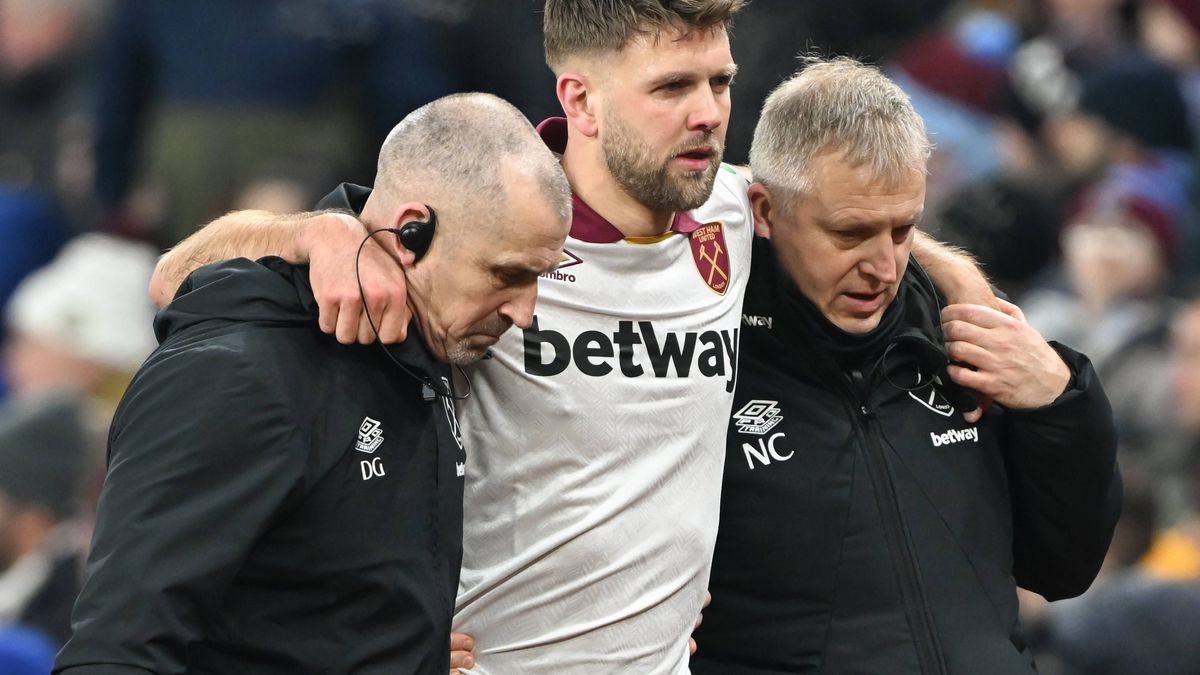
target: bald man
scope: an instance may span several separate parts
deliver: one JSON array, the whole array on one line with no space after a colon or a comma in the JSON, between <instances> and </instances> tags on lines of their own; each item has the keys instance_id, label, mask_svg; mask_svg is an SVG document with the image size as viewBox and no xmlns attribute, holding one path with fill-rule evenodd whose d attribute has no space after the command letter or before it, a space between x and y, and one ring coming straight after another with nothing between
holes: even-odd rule
<instances>
[{"instance_id":1,"label":"bald man","mask_svg":"<svg viewBox=\"0 0 1200 675\"><path fill-rule=\"evenodd\" d=\"M73 636L58 658L55 672L82 675L138 673L438 673L449 670L449 634L462 554L462 498L466 456L455 420L450 365L474 362L512 325L530 325L539 277L557 265L570 222L570 190L558 162L518 111L495 97L475 94L442 98L414 112L393 130L380 152L376 183L359 216L407 275L411 339L399 346L345 345L320 331L307 268L271 258L231 261L198 269L156 321L161 345L138 373L116 414L110 438L108 477L101 496L87 582L73 613Z\"/></svg>"}]
</instances>

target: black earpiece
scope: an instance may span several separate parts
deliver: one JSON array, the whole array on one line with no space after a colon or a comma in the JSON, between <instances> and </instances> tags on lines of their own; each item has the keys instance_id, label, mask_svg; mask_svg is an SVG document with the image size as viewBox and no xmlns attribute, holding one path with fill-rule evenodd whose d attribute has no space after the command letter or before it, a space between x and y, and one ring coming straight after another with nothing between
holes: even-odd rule
<instances>
[{"instance_id":1,"label":"black earpiece","mask_svg":"<svg viewBox=\"0 0 1200 675\"><path fill-rule=\"evenodd\" d=\"M428 206L430 215L429 221L412 221L398 229L397 234L401 244L414 254L414 262L419 261L429 250L436 230L437 218L433 208Z\"/></svg>"},{"instance_id":2,"label":"black earpiece","mask_svg":"<svg viewBox=\"0 0 1200 675\"><path fill-rule=\"evenodd\" d=\"M368 308L363 287L359 268L362 251L371 238L383 232L395 234L404 246L414 253L414 261L420 259L428 250L431 243L436 225L436 215L433 209L427 206L431 215L428 221L416 221L408 223L401 228L383 228L369 232L363 239L357 250L354 261L355 276L363 312L372 330L377 334L378 330ZM466 400L471 394L470 381L459 365L454 363L466 385L466 392L462 395L457 395L451 381L446 381L446 387L439 387L431 378L418 375L408 368L395 357L384 343L376 339L377 343L387 357L402 371L422 385L421 392L423 400L428 403L442 397L454 400ZM484 358L492 357L489 349Z\"/></svg>"}]
</instances>

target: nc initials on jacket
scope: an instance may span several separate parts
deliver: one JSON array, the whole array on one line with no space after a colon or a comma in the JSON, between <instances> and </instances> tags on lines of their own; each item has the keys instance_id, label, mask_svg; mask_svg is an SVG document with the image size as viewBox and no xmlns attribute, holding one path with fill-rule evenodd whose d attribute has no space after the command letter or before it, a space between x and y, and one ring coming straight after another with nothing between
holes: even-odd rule
<instances>
[{"instance_id":1,"label":"nc initials on jacket","mask_svg":"<svg viewBox=\"0 0 1200 675\"><path fill-rule=\"evenodd\" d=\"M778 432L765 439L757 438L757 447L750 443L743 443L742 446L749 469L754 470L756 460L763 466L769 465L772 459L777 462L783 462L794 456L794 451L787 451L784 455L776 444L781 439L785 437L784 433Z\"/></svg>"}]
</instances>

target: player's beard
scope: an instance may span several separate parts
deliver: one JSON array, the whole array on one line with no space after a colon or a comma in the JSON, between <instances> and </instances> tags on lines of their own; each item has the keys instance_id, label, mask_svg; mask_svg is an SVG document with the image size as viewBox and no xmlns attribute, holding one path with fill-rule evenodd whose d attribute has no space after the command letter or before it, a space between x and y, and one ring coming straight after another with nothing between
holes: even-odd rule
<instances>
[{"instance_id":1,"label":"player's beard","mask_svg":"<svg viewBox=\"0 0 1200 675\"><path fill-rule=\"evenodd\" d=\"M672 149L662 157L655 157L634 131L614 115L605 119L606 130L601 139L601 146L609 172L625 192L643 205L655 212L687 211L701 206L710 197L723 152L722 142L711 132L705 132ZM711 147L713 152L709 159L709 166L702 171L672 170L675 157L685 151L703 145Z\"/></svg>"}]
</instances>

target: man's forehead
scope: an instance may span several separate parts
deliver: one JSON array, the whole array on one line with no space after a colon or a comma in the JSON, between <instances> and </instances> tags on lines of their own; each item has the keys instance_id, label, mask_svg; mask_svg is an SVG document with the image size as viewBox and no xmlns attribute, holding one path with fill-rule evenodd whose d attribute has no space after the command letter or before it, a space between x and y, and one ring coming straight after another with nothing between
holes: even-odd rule
<instances>
[{"instance_id":1,"label":"man's forehead","mask_svg":"<svg viewBox=\"0 0 1200 675\"><path fill-rule=\"evenodd\" d=\"M868 198L891 199L914 199L924 196L928 177L923 170L913 166L885 168L875 165L870 161L849 161L842 154L827 152L819 155L810 162L810 175L813 182L813 193L825 196L844 196L857 199Z\"/></svg>"},{"instance_id":2,"label":"man's forehead","mask_svg":"<svg viewBox=\"0 0 1200 675\"><path fill-rule=\"evenodd\" d=\"M615 60L612 54L596 55L598 64L619 64L650 72L674 69L684 65L696 69L735 67L729 46L727 31L723 27L685 30L678 28L669 28L652 32L637 33L617 52ZM697 61L696 57L703 57L703 61Z\"/></svg>"},{"instance_id":3,"label":"man's forehead","mask_svg":"<svg viewBox=\"0 0 1200 675\"><path fill-rule=\"evenodd\" d=\"M539 273L556 264L560 257L564 238L548 236L544 232L536 233L527 229L507 228L505 232L495 241L488 245L481 247L478 258L484 267L497 271L529 271Z\"/></svg>"},{"instance_id":4,"label":"man's forehead","mask_svg":"<svg viewBox=\"0 0 1200 675\"><path fill-rule=\"evenodd\" d=\"M895 224L919 223L924 214L923 193L918 194L908 193L879 196L839 199L827 201L825 205L828 210L828 221L833 224L841 224L845 221L869 222Z\"/></svg>"},{"instance_id":5,"label":"man's forehead","mask_svg":"<svg viewBox=\"0 0 1200 675\"><path fill-rule=\"evenodd\" d=\"M707 27L697 27L678 24L670 24L662 27L646 27L632 34L622 49L634 45L640 45L651 49L670 48L693 48L698 45L728 43L728 32L726 24L718 24Z\"/></svg>"},{"instance_id":6,"label":"man's forehead","mask_svg":"<svg viewBox=\"0 0 1200 675\"><path fill-rule=\"evenodd\" d=\"M529 248L560 245L567 235L570 225L570 208L564 217L553 196L533 180L522 186L510 186L503 199L495 205L489 217L493 220L488 238L498 254L504 254Z\"/></svg>"},{"instance_id":7,"label":"man's forehead","mask_svg":"<svg viewBox=\"0 0 1200 675\"><path fill-rule=\"evenodd\" d=\"M839 227L851 225L889 227L910 224L920 224L924 214L924 182L919 184L868 193L851 191L829 190L822 191L819 185L815 186L815 216L819 224L832 227Z\"/></svg>"}]
</instances>

